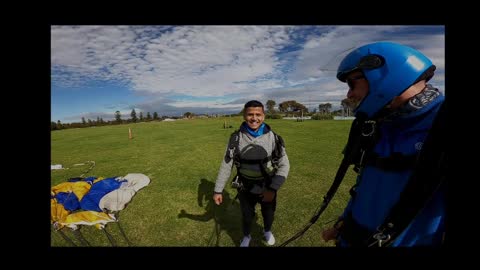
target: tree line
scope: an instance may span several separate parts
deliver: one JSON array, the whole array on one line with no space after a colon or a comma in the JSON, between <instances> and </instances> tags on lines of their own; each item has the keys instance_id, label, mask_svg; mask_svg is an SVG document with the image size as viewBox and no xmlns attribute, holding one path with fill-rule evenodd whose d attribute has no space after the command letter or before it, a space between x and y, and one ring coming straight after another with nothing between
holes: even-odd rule
<instances>
[{"instance_id":1,"label":"tree line","mask_svg":"<svg viewBox=\"0 0 480 270\"><path fill-rule=\"evenodd\" d=\"M348 116L352 116L353 114L351 107L353 106L352 102L346 98L341 101L342 109L334 111L332 111L332 103L325 103L319 104L318 109L314 108L312 112L304 105L294 100L285 101L278 104L278 110L275 109L276 102L273 100L268 100L266 103L266 118L280 119L285 116L287 117L291 116L295 117L306 116L312 116L312 119L332 119L333 115ZM159 117L157 112L153 112L153 117L148 111L145 117L141 111L138 116L134 108L130 114L130 118L124 120L119 110L114 113L114 120L105 121L100 117L94 120L82 118L81 122L63 123L59 120L56 122L51 121L51 130L58 130L72 128L79 128L97 126L114 125L128 123L146 122L163 120L168 117L166 116ZM190 112L187 112L182 116L186 118L191 118L196 115ZM238 115L243 115L243 109L241 110ZM170 117L174 119L179 117Z\"/></svg>"},{"instance_id":2,"label":"tree line","mask_svg":"<svg viewBox=\"0 0 480 270\"><path fill-rule=\"evenodd\" d=\"M332 103L322 103L318 105L318 112L316 107L310 113L308 108L302 104L294 100L285 101L278 104L278 112L275 108L276 102L273 100L268 100L266 103L267 117L272 118L279 118L273 116L280 114L280 118L284 116L291 116L298 117L302 115L305 116L324 115L322 116L330 115L333 119L333 115L348 116L352 116L352 112L351 107L353 105L349 99L345 98L341 103L342 108L338 110L332 111Z\"/></svg>"},{"instance_id":3,"label":"tree line","mask_svg":"<svg viewBox=\"0 0 480 270\"><path fill-rule=\"evenodd\" d=\"M130 114L130 118L124 120L119 110L114 113L114 119L106 121L99 117L95 120L89 119L85 120L85 117L82 117L81 122L63 123L59 120L57 122L51 121L51 130L58 130L72 128L79 128L97 126L113 125L129 123L146 122L163 120L168 117L166 116L159 117L158 113L156 112L153 113L153 117L148 111L146 116L143 115L143 112L140 112L138 118L135 109L133 109Z\"/></svg>"}]
</instances>

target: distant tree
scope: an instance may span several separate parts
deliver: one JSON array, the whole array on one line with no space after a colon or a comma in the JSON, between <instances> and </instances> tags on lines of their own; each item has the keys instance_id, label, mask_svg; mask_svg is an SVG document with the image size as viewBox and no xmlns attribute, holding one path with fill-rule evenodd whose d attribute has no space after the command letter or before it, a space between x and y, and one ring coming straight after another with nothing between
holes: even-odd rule
<instances>
[{"instance_id":1,"label":"distant tree","mask_svg":"<svg viewBox=\"0 0 480 270\"><path fill-rule=\"evenodd\" d=\"M88 119L88 126L93 126L92 120L90 119Z\"/></svg>"},{"instance_id":2,"label":"distant tree","mask_svg":"<svg viewBox=\"0 0 480 270\"><path fill-rule=\"evenodd\" d=\"M57 129L60 129L58 130L63 129L63 126L60 120L57 120Z\"/></svg>"},{"instance_id":3,"label":"distant tree","mask_svg":"<svg viewBox=\"0 0 480 270\"><path fill-rule=\"evenodd\" d=\"M159 113L155 112L153 114L153 118L154 120L158 120L159 119L158 114Z\"/></svg>"},{"instance_id":4,"label":"distant tree","mask_svg":"<svg viewBox=\"0 0 480 270\"><path fill-rule=\"evenodd\" d=\"M139 115L139 120L142 121L144 120L143 113L144 112L140 112Z\"/></svg>"},{"instance_id":5,"label":"distant tree","mask_svg":"<svg viewBox=\"0 0 480 270\"><path fill-rule=\"evenodd\" d=\"M346 107L345 102L346 98L342 100L340 104L342 108L342 115L345 116L346 116Z\"/></svg>"},{"instance_id":6,"label":"distant tree","mask_svg":"<svg viewBox=\"0 0 480 270\"><path fill-rule=\"evenodd\" d=\"M190 119L191 118L192 118L194 114L190 112L185 112L187 113L184 113L183 117L186 118Z\"/></svg>"},{"instance_id":7,"label":"distant tree","mask_svg":"<svg viewBox=\"0 0 480 270\"><path fill-rule=\"evenodd\" d=\"M135 122L133 123L137 122L138 119L137 118L135 109L132 109L132 111L130 115L131 115L132 122Z\"/></svg>"},{"instance_id":8,"label":"distant tree","mask_svg":"<svg viewBox=\"0 0 480 270\"><path fill-rule=\"evenodd\" d=\"M117 123L121 123L122 122L121 115L120 111L116 111L115 114L115 120Z\"/></svg>"},{"instance_id":9,"label":"distant tree","mask_svg":"<svg viewBox=\"0 0 480 270\"><path fill-rule=\"evenodd\" d=\"M152 118L149 111L148 113L147 111L147 116L146 117L147 121L150 121Z\"/></svg>"},{"instance_id":10,"label":"distant tree","mask_svg":"<svg viewBox=\"0 0 480 270\"><path fill-rule=\"evenodd\" d=\"M326 103L325 106L325 110L326 114L329 114L332 107L332 104L330 103Z\"/></svg>"},{"instance_id":11,"label":"distant tree","mask_svg":"<svg viewBox=\"0 0 480 270\"><path fill-rule=\"evenodd\" d=\"M82 119L82 125L84 125L85 127L86 123L85 119L83 116Z\"/></svg>"},{"instance_id":12,"label":"distant tree","mask_svg":"<svg viewBox=\"0 0 480 270\"><path fill-rule=\"evenodd\" d=\"M329 114L330 112L331 107L332 109L332 104L330 103L323 103L319 105L319 112L322 114Z\"/></svg>"},{"instance_id":13,"label":"distant tree","mask_svg":"<svg viewBox=\"0 0 480 270\"><path fill-rule=\"evenodd\" d=\"M351 113L353 106L354 108L354 101L353 103L351 99L346 98L341 101L341 105L343 109L344 113L344 116L351 116L352 112Z\"/></svg>"},{"instance_id":14,"label":"distant tree","mask_svg":"<svg viewBox=\"0 0 480 270\"><path fill-rule=\"evenodd\" d=\"M273 100L268 100L266 103L267 108L267 112L271 114L273 114L275 111L274 107L276 104L277 103Z\"/></svg>"},{"instance_id":15,"label":"distant tree","mask_svg":"<svg viewBox=\"0 0 480 270\"><path fill-rule=\"evenodd\" d=\"M308 113L308 109L302 104L294 100L289 100L291 101L286 101L279 104L279 108L280 112L283 112L287 114L290 113L299 115L302 113Z\"/></svg>"},{"instance_id":16,"label":"distant tree","mask_svg":"<svg viewBox=\"0 0 480 270\"><path fill-rule=\"evenodd\" d=\"M57 129L57 124L56 123L52 121L51 124L51 130L57 130L58 128Z\"/></svg>"}]
</instances>

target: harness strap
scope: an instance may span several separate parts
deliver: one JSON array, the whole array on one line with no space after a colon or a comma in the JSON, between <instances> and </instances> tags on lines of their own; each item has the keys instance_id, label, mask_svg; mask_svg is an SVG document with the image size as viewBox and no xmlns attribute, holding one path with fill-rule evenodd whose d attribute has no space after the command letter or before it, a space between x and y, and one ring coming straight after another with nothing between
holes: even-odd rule
<instances>
[{"instance_id":1,"label":"harness strap","mask_svg":"<svg viewBox=\"0 0 480 270\"><path fill-rule=\"evenodd\" d=\"M365 159L364 165L374 166L387 171L401 171L414 168L418 156L417 154L411 155L403 155L402 153L394 152L391 156L385 157L379 157L376 153L372 153L368 155Z\"/></svg>"},{"instance_id":2,"label":"harness strap","mask_svg":"<svg viewBox=\"0 0 480 270\"><path fill-rule=\"evenodd\" d=\"M233 158L235 163L239 161L234 158L237 157L239 153L238 147L239 145L239 130L236 130L231 134L228 145L228 149L227 150L224 158L227 163L229 163Z\"/></svg>"},{"instance_id":3,"label":"harness strap","mask_svg":"<svg viewBox=\"0 0 480 270\"><path fill-rule=\"evenodd\" d=\"M274 135L275 139L275 146L274 151L272 155L272 163L274 166L278 165L279 159L282 155L282 147L285 147L285 143L282 137L274 132L272 131Z\"/></svg>"},{"instance_id":4,"label":"harness strap","mask_svg":"<svg viewBox=\"0 0 480 270\"><path fill-rule=\"evenodd\" d=\"M272 155L262 159L241 159L240 157L239 162L242 164L260 164L267 163L269 161L273 161Z\"/></svg>"}]
</instances>

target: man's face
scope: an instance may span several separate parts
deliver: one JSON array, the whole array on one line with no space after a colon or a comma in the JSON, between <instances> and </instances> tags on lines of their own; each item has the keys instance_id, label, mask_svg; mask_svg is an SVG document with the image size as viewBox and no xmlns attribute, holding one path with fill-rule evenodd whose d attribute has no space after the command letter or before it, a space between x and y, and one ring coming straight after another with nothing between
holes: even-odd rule
<instances>
[{"instance_id":1,"label":"man's face","mask_svg":"<svg viewBox=\"0 0 480 270\"><path fill-rule=\"evenodd\" d=\"M244 115L244 119L249 127L251 129L255 131L258 129L263 122L265 117L265 115L262 107L249 107L245 109Z\"/></svg>"},{"instance_id":2,"label":"man's face","mask_svg":"<svg viewBox=\"0 0 480 270\"><path fill-rule=\"evenodd\" d=\"M361 71L355 71L348 75L346 79L349 89L347 93L347 97L353 106L352 105L353 109L357 107L363 99L368 93L369 91L369 87L368 82L364 76Z\"/></svg>"}]
</instances>

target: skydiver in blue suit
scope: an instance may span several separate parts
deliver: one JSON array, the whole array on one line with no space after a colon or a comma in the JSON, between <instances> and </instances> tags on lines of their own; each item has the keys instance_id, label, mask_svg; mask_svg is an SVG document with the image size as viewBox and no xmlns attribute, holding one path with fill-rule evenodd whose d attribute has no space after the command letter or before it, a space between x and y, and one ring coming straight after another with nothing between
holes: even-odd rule
<instances>
[{"instance_id":1,"label":"skydiver in blue suit","mask_svg":"<svg viewBox=\"0 0 480 270\"><path fill-rule=\"evenodd\" d=\"M356 169L358 173L356 183L350 192L352 196L342 214L333 227L328 228L322 232L322 238L326 241L335 240L338 247L356 247L369 246L368 241L385 219L399 199L415 169L416 159L431 128L438 111L444 101L444 97L438 89L427 83L434 75L435 66L424 54L410 47L390 42L377 42L362 46L352 51L343 59L338 68L337 77L340 81L348 84L347 98L353 105L356 118L375 120L376 127L370 130L376 134L369 151L365 151ZM391 242L391 247L432 246L442 245L445 231L445 186L440 184L404 229Z\"/></svg>"}]
</instances>

